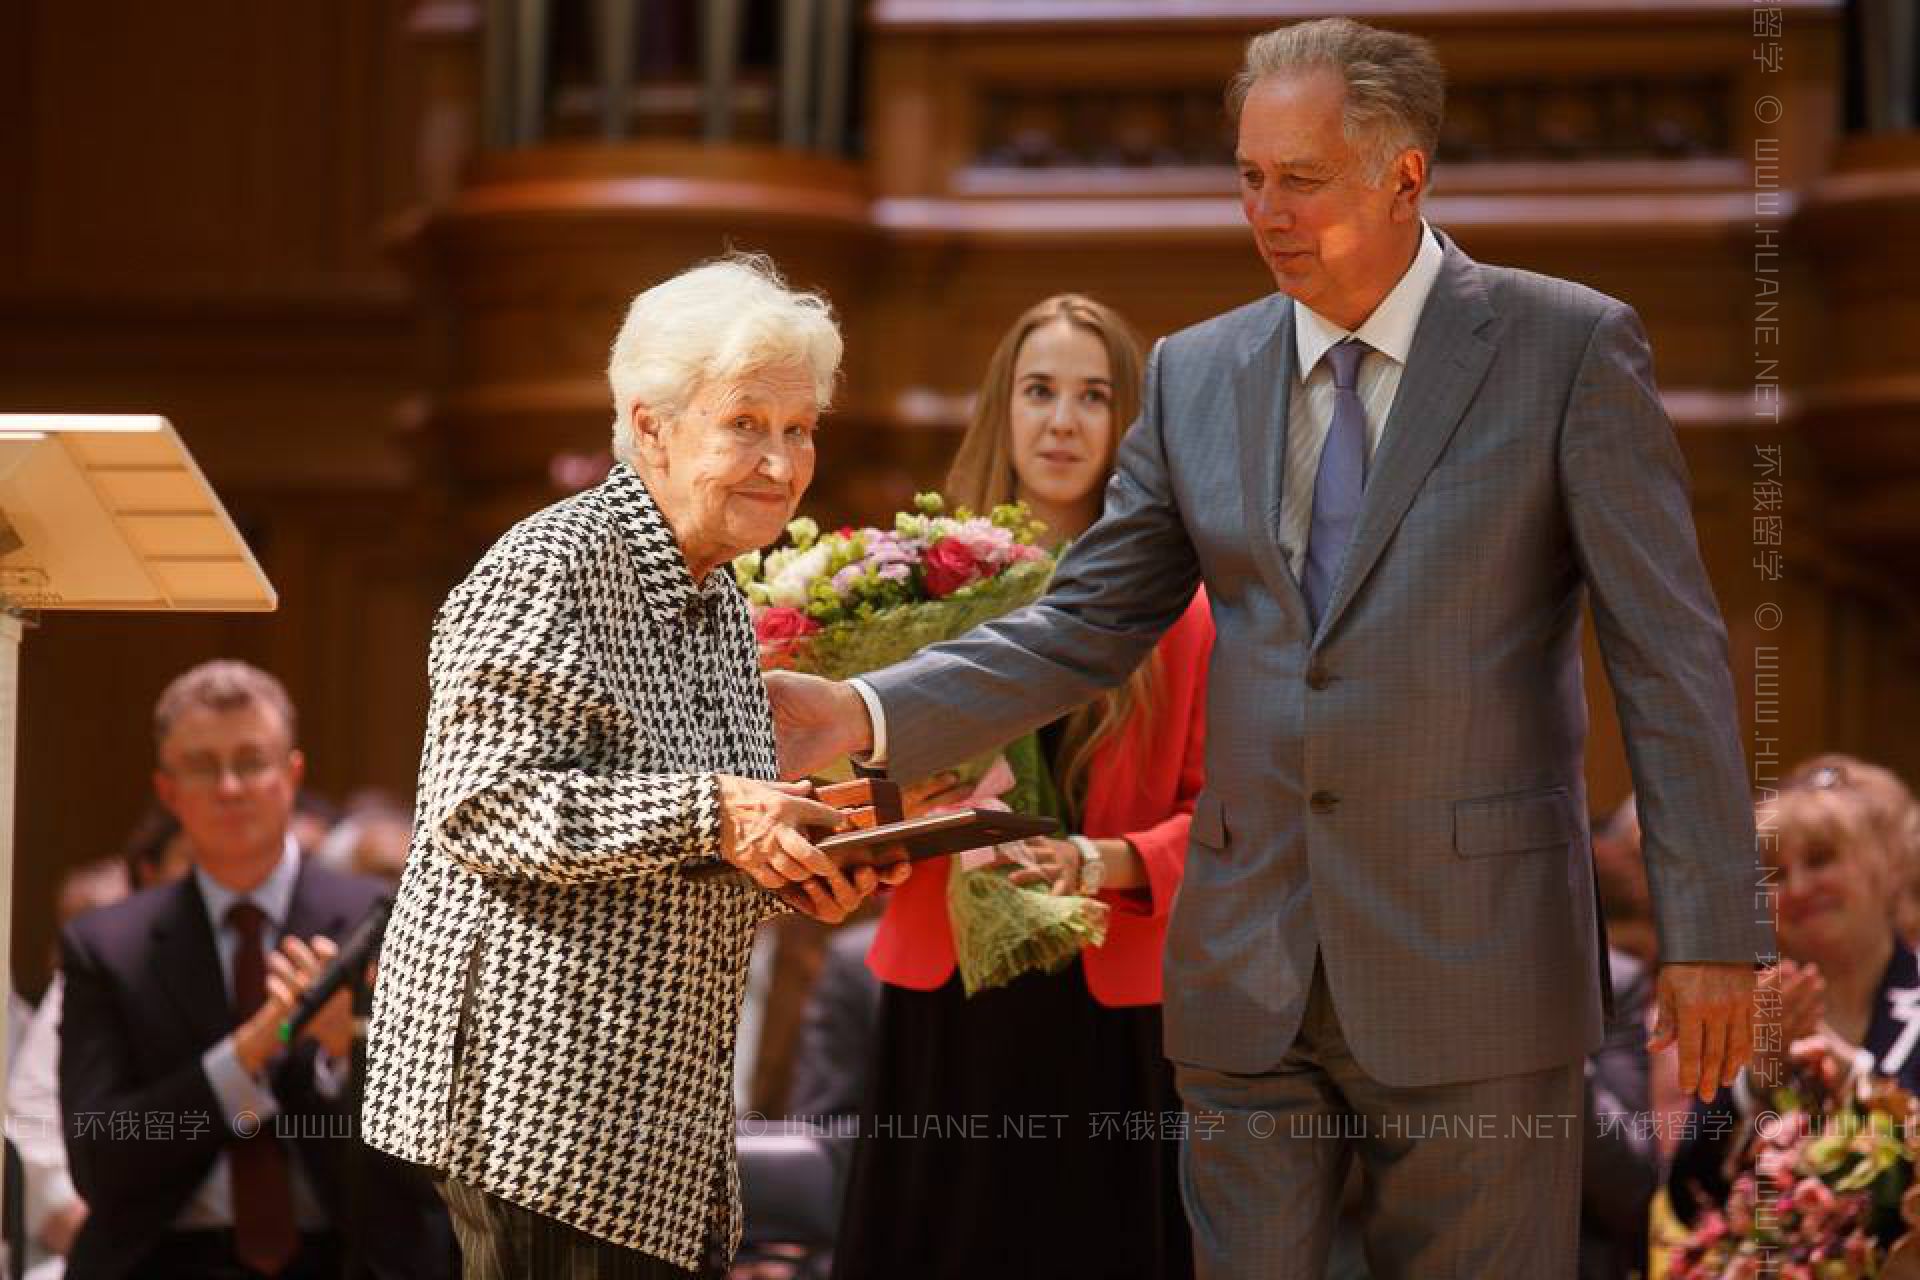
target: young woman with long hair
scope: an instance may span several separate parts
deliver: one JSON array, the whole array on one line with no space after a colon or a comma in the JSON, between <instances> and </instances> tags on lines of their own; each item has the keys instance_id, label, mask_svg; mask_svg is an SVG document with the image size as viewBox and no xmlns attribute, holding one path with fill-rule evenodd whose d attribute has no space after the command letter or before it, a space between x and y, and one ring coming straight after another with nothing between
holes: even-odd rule
<instances>
[{"instance_id":1,"label":"young woman with long hair","mask_svg":"<svg viewBox=\"0 0 1920 1280\"><path fill-rule=\"evenodd\" d=\"M1204 595L1199 595L1146 662L1118 689L1039 732L1040 758L1059 797L1070 836L1028 842L1028 866L1010 872L1015 881L1100 898L1109 909L1106 939L1057 973L1031 972L969 997L957 972L947 881L951 859L923 864L888 904L868 962L883 984L873 1090L854 1161L835 1270L840 1280L1038 1279L1113 1280L1191 1275L1190 1242L1178 1192L1177 1152L1187 1127L1161 1047L1161 950L1167 918L1182 873L1192 809L1201 787L1205 674L1213 633ZM1139 409L1142 366L1139 345L1124 320L1100 303L1070 293L1045 299L1018 318L994 352L945 489L949 503L984 512L1007 500L1023 500L1057 545L1072 540L1098 519L1120 436Z\"/></svg>"}]
</instances>

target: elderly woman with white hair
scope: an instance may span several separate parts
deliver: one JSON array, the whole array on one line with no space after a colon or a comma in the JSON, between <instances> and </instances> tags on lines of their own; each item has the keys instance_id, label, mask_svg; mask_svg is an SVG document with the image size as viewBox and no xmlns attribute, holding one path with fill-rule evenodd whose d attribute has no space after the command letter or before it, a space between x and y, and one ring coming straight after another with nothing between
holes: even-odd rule
<instances>
[{"instance_id":1,"label":"elderly woman with white hair","mask_svg":"<svg viewBox=\"0 0 1920 1280\"><path fill-rule=\"evenodd\" d=\"M431 697L412 846L383 955L371 1036L364 1126L371 1145L439 1173L471 1279L689 1276L731 1253L740 1232L730 1087L736 1021L755 925L784 904L826 920L839 920L878 884L870 868L845 878L803 832L839 824L839 813L777 778L774 734L746 603L725 566L778 537L813 475L815 432L843 347L825 300L788 290L765 258L737 256L690 270L637 296L611 352L615 463L605 483L525 519L491 548L441 609L430 654ZM686 864L717 858L736 864L745 877L699 881L679 874Z\"/></svg>"}]
</instances>

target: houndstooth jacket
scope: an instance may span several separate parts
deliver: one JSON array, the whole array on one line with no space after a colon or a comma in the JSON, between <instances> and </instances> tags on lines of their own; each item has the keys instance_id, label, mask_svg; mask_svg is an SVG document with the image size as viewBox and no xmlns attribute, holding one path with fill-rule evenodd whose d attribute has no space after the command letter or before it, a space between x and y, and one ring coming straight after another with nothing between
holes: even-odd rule
<instances>
[{"instance_id":1,"label":"houndstooth jacket","mask_svg":"<svg viewBox=\"0 0 1920 1280\"><path fill-rule=\"evenodd\" d=\"M754 928L781 903L737 881L690 883L675 868L719 853L718 772L770 780L777 776L773 731L746 602L726 571L696 587L666 523L638 475L619 463L603 484L534 515L507 532L448 598L436 622L430 656L431 697L412 846L381 961L370 1039L364 1122L369 1143L594 1235L691 1270L740 1237L731 1087L735 1031Z\"/></svg>"}]
</instances>

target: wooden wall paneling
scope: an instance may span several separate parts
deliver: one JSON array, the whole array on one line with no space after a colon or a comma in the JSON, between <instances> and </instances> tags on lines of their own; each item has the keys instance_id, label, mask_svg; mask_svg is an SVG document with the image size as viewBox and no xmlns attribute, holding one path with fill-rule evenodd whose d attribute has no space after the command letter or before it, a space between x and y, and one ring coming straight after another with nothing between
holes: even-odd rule
<instances>
[{"instance_id":1,"label":"wooden wall paneling","mask_svg":"<svg viewBox=\"0 0 1920 1280\"><path fill-rule=\"evenodd\" d=\"M1834 669L1843 697L1835 699L1840 712L1831 740L1862 756L1888 764L1920 790L1920 739L1912 730L1920 718L1920 637L1910 605L1894 611L1884 602L1847 591L1830 592L1826 602L1828 620L1836 639Z\"/></svg>"},{"instance_id":2,"label":"wooden wall paneling","mask_svg":"<svg viewBox=\"0 0 1920 1280\"><path fill-rule=\"evenodd\" d=\"M333 309L279 308L265 302L242 309L91 306L68 313L29 312L16 319L0 318L0 400L10 409L97 412L160 412L169 415L217 488L290 484L312 488L390 486L403 482L409 467L393 436L392 408L418 380L414 326L397 303Z\"/></svg>"},{"instance_id":3,"label":"wooden wall paneling","mask_svg":"<svg viewBox=\"0 0 1920 1280\"><path fill-rule=\"evenodd\" d=\"M942 127L942 84L932 41L900 36L869 43L863 87L867 168L878 191L901 195L925 195L933 192L940 177L929 143Z\"/></svg>"},{"instance_id":4,"label":"wooden wall paneling","mask_svg":"<svg viewBox=\"0 0 1920 1280\"><path fill-rule=\"evenodd\" d=\"M28 266L29 203L24 196L29 180L29 165L35 121L33 110L35 68L33 63L32 8L24 4L0 4L0 193L6 193L0 200L0 294L20 287Z\"/></svg>"},{"instance_id":5,"label":"wooden wall paneling","mask_svg":"<svg viewBox=\"0 0 1920 1280\"><path fill-rule=\"evenodd\" d=\"M187 283L215 272L247 277L256 269L260 221L235 125L259 120L258 79L265 74L258 37L268 7L235 3L217 5L218 20L181 25L171 7L139 4L77 5L42 1L33 5L34 137L25 192L30 204L30 284L48 289L115 292Z\"/></svg>"},{"instance_id":6,"label":"wooden wall paneling","mask_svg":"<svg viewBox=\"0 0 1920 1280\"><path fill-rule=\"evenodd\" d=\"M1741 120L1748 131L1742 140L1741 157L1754 158L1753 139L1760 136L1778 136L1784 186L1803 192L1830 167L1839 141L1844 33L1832 14L1790 15L1785 27L1784 46L1777 71L1769 72L1761 61L1748 59L1739 98L1748 108ZM1765 96L1778 97L1786 114L1776 122L1768 125L1758 118L1756 104Z\"/></svg>"},{"instance_id":7,"label":"wooden wall paneling","mask_svg":"<svg viewBox=\"0 0 1920 1280\"><path fill-rule=\"evenodd\" d=\"M395 70L401 0L344 0L319 6L213 5L202 21L182 22L176 9L127 1L80 6L42 0L29 4L34 128L23 188L28 194L30 277L22 284L41 293L164 296L184 288L225 293L312 292L396 282L372 235L378 219L411 195L411 136L400 127L406 87Z\"/></svg>"},{"instance_id":8,"label":"wooden wall paneling","mask_svg":"<svg viewBox=\"0 0 1920 1280\"><path fill-rule=\"evenodd\" d=\"M410 96L414 126L410 156L417 206L405 212L412 219L452 198L480 140L482 101L482 15L476 0L416 0L401 26L401 37L410 56L401 60L411 71Z\"/></svg>"}]
</instances>

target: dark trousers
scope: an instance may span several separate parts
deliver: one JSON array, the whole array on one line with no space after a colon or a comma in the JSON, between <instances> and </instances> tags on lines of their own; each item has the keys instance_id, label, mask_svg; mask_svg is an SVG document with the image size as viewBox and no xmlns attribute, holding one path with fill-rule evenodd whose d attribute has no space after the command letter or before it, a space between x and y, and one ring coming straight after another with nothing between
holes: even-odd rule
<instances>
[{"instance_id":1,"label":"dark trousers","mask_svg":"<svg viewBox=\"0 0 1920 1280\"><path fill-rule=\"evenodd\" d=\"M698 1273L683 1270L649 1255L604 1241L449 1177L438 1184L448 1205L454 1231L462 1252L462 1280L702 1280Z\"/></svg>"},{"instance_id":2,"label":"dark trousers","mask_svg":"<svg viewBox=\"0 0 1920 1280\"><path fill-rule=\"evenodd\" d=\"M263 1280L263 1274L237 1261L233 1251L233 1234L229 1229L169 1232L131 1273L131 1280ZM337 1280L341 1273L341 1255L338 1237L331 1233L303 1233L301 1248L293 1261L275 1280Z\"/></svg>"}]
</instances>

